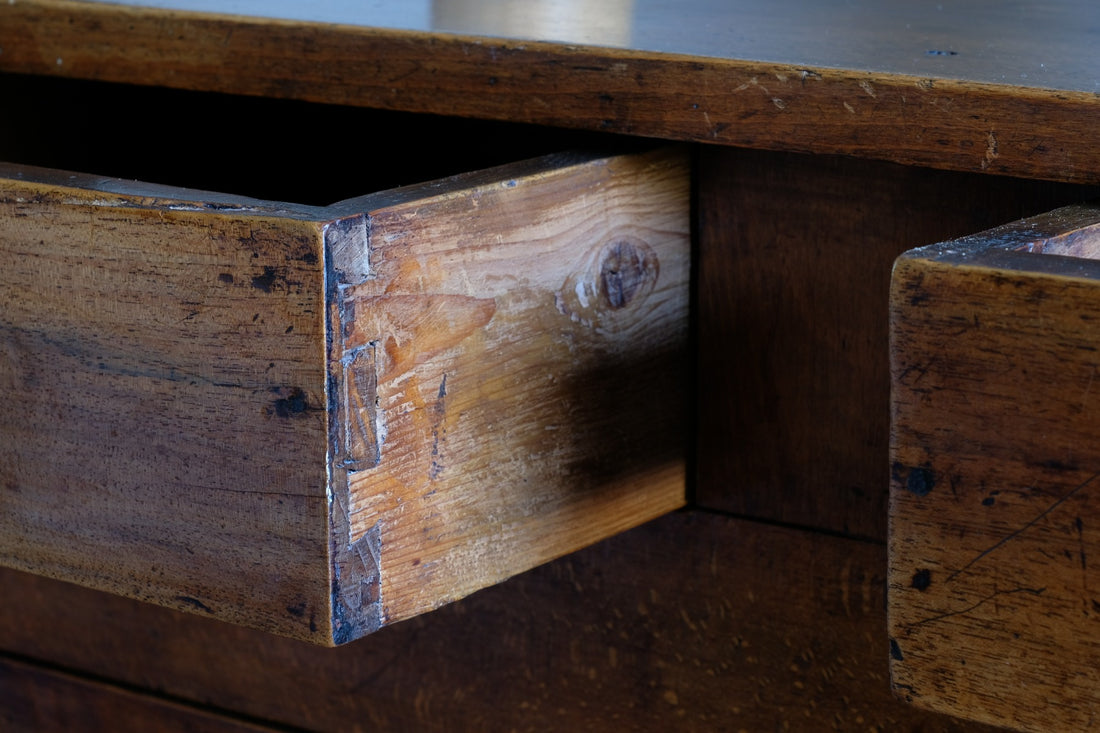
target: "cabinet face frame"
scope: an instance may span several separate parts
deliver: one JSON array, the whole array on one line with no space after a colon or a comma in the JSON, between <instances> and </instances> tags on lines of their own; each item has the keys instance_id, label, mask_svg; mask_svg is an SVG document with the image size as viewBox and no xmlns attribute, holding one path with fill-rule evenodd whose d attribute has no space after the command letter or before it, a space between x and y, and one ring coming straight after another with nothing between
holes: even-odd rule
<instances>
[{"instance_id":1,"label":"cabinet face frame","mask_svg":"<svg viewBox=\"0 0 1100 733\"><path fill-rule=\"evenodd\" d=\"M889 623L893 685L898 695L920 706L961 717L1028 730L1084 728L1100 704L1100 676L1093 662L1100 637L1094 625L1100 609L1100 581L1089 562L1100 549L1100 507L1096 494L1100 465L1100 395L1092 391L1100 357L1100 206L1091 204L1066 207L970 237L909 251L896 261L891 288L891 491L889 545Z\"/></svg>"},{"instance_id":2,"label":"cabinet face frame","mask_svg":"<svg viewBox=\"0 0 1100 733\"><path fill-rule=\"evenodd\" d=\"M10 397L0 429L0 564L322 644L338 644L422 612L683 505L689 262L689 166L683 149L633 154L553 156L320 207L297 206L15 166L0 166L0 243L10 264L0 276L0 383Z\"/></svg>"}]
</instances>

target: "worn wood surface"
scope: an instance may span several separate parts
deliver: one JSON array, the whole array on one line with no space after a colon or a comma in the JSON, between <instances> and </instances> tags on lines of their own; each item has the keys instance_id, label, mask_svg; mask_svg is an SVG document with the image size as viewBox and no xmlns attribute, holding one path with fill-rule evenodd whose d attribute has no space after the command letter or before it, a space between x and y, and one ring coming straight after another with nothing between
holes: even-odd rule
<instances>
[{"instance_id":1,"label":"worn wood surface","mask_svg":"<svg viewBox=\"0 0 1100 733\"><path fill-rule=\"evenodd\" d=\"M995 177L933 171L843 158L704 148L699 157L698 373L699 419L696 502L737 514L885 540L887 531L889 379L887 341L889 271L894 258L908 248L967 234L1097 194L1096 189Z\"/></svg>"},{"instance_id":2,"label":"worn wood surface","mask_svg":"<svg viewBox=\"0 0 1100 733\"><path fill-rule=\"evenodd\" d=\"M1096 628L1100 591L1092 560L1100 550L1095 490L1100 463L1098 406L1093 384L1100 362L1096 355L1100 334L1100 262L1067 255L1095 256L1100 235L1100 208L1081 205L980 235L908 252L896 265L891 295L893 412L890 559L890 625L893 680L899 695L921 706L1025 730L1081 730L1091 727L1100 711L1099 676L1093 663L1100 641Z\"/></svg>"},{"instance_id":3,"label":"worn wood surface","mask_svg":"<svg viewBox=\"0 0 1100 733\"><path fill-rule=\"evenodd\" d=\"M1082 0L1073 12L1056 14L1069 30L984 4L970 25L994 23L996 43L952 47L951 39L965 39L967 25L909 17L900 9L895 26L916 25L905 33L909 68L888 64L897 52L877 34L853 26L856 54L791 57L789 50L822 33L822 19L813 12L784 13L778 3L762 25L780 29L773 49L747 48L743 57L728 56L738 43L722 34L754 35L734 19L718 22L707 4L685 10L674 5L651 23L685 38L709 38L720 50L687 43L674 52L533 40L506 41L475 25L462 35L196 13L66 0L22 0L0 6L0 70L267 96L610 131L645 136L779 150L848 154L933 167L1080 182L1100 182L1095 115L1099 106L1092 53L1097 41L1091 25L1063 20L1094 12ZM1020 58L1034 76L998 79L990 69L1020 69ZM1046 87L1048 60L1062 88ZM1059 45L1036 43L1044 34L1059 38Z\"/></svg>"},{"instance_id":4,"label":"worn wood surface","mask_svg":"<svg viewBox=\"0 0 1100 733\"><path fill-rule=\"evenodd\" d=\"M103 731L160 731L170 733L257 733L273 729L263 725L196 708L192 705L161 699L154 696L42 667L23 661L0 657L0 725L7 733L99 733Z\"/></svg>"},{"instance_id":5,"label":"worn wood surface","mask_svg":"<svg viewBox=\"0 0 1100 733\"><path fill-rule=\"evenodd\" d=\"M646 731L782 730L985 731L920 711L892 697L887 678L888 647L883 616L885 553L881 545L762 525L699 512L670 515L478 593L462 601L336 649L324 649L12 571L0 571L7 599L0 607L0 647L148 689L313 730L605 730Z\"/></svg>"},{"instance_id":6,"label":"worn wood surface","mask_svg":"<svg viewBox=\"0 0 1100 733\"><path fill-rule=\"evenodd\" d=\"M5 565L318 642L338 643L432 607L682 505L684 488L682 384L687 333L688 177L683 155L661 152L624 158L552 158L316 209L9 166L0 189L0 241L9 264L0 278L0 379L9 407L0 418L0 556ZM646 400L659 381L667 403Z\"/></svg>"},{"instance_id":7,"label":"worn wood surface","mask_svg":"<svg viewBox=\"0 0 1100 733\"><path fill-rule=\"evenodd\" d=\"M335 208L369 209L367 227L337 234L331 250L335 288L333 378L349 390L338 398L339 419L351 425L333 464L347 468L347 534L360 555L379 553L382 622L404 619L676 508L684 503L689 258L689 171L683 150L576 162L547 160L531 171L513 168L489 176L483 184L399 194L402 200L376 205L351 201Z\"/></svg>"},{"instance_id":8,"label":"worn wood surface","mask_svg":"<svg viewBox=\"0 0 1100 733\"><path fill-rule=\"evenodd\" d=\"M0 556L2 563L233 621L305 636L328 628L328 510L326 478L323 251L319 224L225 200L182 200L167 190L137 188L134 194L97 190L126 185L44 173L36 183L33 170L6 168L0 186L0 242L8 265L0 278L0 384L10 407L0 415Z\"/></svg>"},{"instance_id":9,"label":"worn wood surface","mask_svg":"<svg viewBox=\"0 0 1100 733\"><path fill-rule=\"evenodd\" d=\"M666 54L764 60L791 64L857 69L873 66L878 71L1050 89L1090 90L1100 79L1092 63L1097 29L1087 22L1095 8L1081 0L1063 0L1043 5L985 0L929 5L897 0L822 0L809 4L802 0L683 0L674 4L657 0L609 0L597 6L554 0L531 3L512 0L435 0L417 2L382 0L369 4L348 0L305 3L296 0L234 3L231 11L249 16L427 32L449 32L527 40L544 39L574 45L610 46ZM222 12L228 7L212 0L126 0L125 5Z\"/></svg>"}]
</instances>

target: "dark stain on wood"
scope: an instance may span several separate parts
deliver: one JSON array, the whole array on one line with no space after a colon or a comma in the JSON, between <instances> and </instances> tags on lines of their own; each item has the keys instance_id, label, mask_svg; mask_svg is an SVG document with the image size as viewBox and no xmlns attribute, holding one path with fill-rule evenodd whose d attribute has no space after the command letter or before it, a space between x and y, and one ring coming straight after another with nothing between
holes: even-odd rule
<instances>
[{"instance_id":1,"label":"dark stain on wood","mask_svg":"<svg viewBox=\"0 0 1100 733\"><path fill-rule=\"evenodd\" d=\"M931 571L928 569L920 569L915 572L912 578L911 586L916 589L923 592L931 585Z\"/></svg>"},{"instance_id":2,"label":"dark stain on wood","mask_svg":"<svg viewBox=\"0 0 1100 733\"><path fill-rule=\"evenodd\" d=\"M271 293L279 276L275 267L269 266L264 266L262 275L252 277L252 286L266 293Z\"/></svg>"},{"instance_id":3,"label":"dark stain on wood","mask_svg":"<svg viewBox=\"0 0 1100 733\"><path fill-rule=\"evenodd\" d=\"M907 490L916 495L922 497L927 495L935 488L935 476L931 469L926 467L914 467L909 470L906 485Z\"/></svg>"},{"instance_id":4,"label":"dark stain on wood","mask_svg":"<svg viewBox=\"0 0 1100 733\"><path fill-rule=\"evenodd\" d=\"M299 387L291 387L287 392L287 396L276 399L273 403L273 410L275 415L281 418L288 418L302 415L308 408L308 402L305 394Z\"/></svg>"}]
</instances>

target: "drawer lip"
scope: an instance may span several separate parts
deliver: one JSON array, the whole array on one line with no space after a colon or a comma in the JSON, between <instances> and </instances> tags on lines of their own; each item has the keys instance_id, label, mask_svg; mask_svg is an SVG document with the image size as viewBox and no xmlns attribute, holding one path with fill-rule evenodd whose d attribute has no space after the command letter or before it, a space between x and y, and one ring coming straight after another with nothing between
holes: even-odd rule
<instances>
[{"instance_id":1,"label":"drawer lip","mask_svg":"<svg viewBox=\"0 0 1100 733\"><path fill-rule=\"evenodd\" d=\"M164 184L144 182L38 166L0 161L0 179L9 179L84 192L97 192L113 196L87 200L90 205L162 208L179 211L223 211L229 213L267 215L304 220L318 220L325 217L327 208L284 202L275 202L220 192L186 188Z\"/></svg>"},{"instance_id":2,"label":"drawer lip","mask_svg":"<svg viewBox=\"0 0 1100 733\"><path fill-rule=\"evenodd\" d=\"M9 179L80 191L94 191L112 195L120 206L148 206L180 211L223 211L229 213L268 215L309 221L328 222L341 218L367 214L374 209L397 205L421 198L444 195L461 195L466 189L525 176L533 176L621 155L640 154L657 149L655 144L633 143L607 146L600 149L568 150L413 184L368 192L321 206L256 198L218 190L190 188L107 176L0 160L0 179ZM100 206L110 205L106 198L88 201ZM664 145L665 150L684 149L676 146Z\"/></svg>"},{"instance_id":3,"label":"drawer lip","mask_svg":"<svg viewBox=\"0 0 1100 733\"><path fill-rule=\"evenodd\" d=\"M907 252L896 262L890 296L891 417L888 606L892 682L897 695L921 707L987 723L1025 729L1084 728L1099 700L1091 660L1097 637L1092 617L1098 607L1087 559L1098 548L1093 530L1099 517L1089 501L1100 472L1100 411L1091 394L1092 376L1100 366L1100 269L1093 244L1100 231L1100 205L1089 203L1059 209L982 233Z\"/></svg>"},{"instance_id":4,"label":"drawer lip","mask_svg":"<svg viewBox=\"0 0 1100 733\"><path fill-rule=\"evenodd\" d=\"M684 505L685 429L676 385L685 374L689 269L689 166L685 149L622 154L591 152L550 156L318 207L298 206L0 163L0 241L21 263L0 276L0 301L16 307L0 314L0 379L16 388L14 406L42 419L28 426L0 420L11 441L0 488L0 562L9 566L325 645L342 644ZM46 355L72 372L70 424L58 433L54 466L31 448L38 424L52 426L50 385L36 392L35 357ZM351 414L373 400L387 420L381 457L352 464L342 456ZM630 425L606 408L613 397L637 406L655 374L663 377L674 406ZM511 425L489 444L528 453L487 469L472 436L480 420ZM365 381L353 384L346 368L359 369L345 342L378 327L377 364L363 361ZM479 362L499 349L524 377L478 375ZM430 483L403 475L409 456L431 456ZM466 472L532 482L528 488L464 483ZM84 528L62 498L97 496ZM600 267L629 283L612 300L600 294ZM76 482L77 466L96 452L119 455ZM77 294L69 311L64 301L42 282L64 283ZM550 417L559 422L538 444L526 442ZM92 416L99 395L124 402ZM431 541L417 540L418 517L447 523L423 527ZM47 468L33 480L23 466L30 457ZM662 445L642 445L658 428ZM608 444L581 442L601 431ZM619 465L615 453L645 469Z\"/></svg>"},{"instance_id":5,"label":"drawer lip","mask_svg":"<svg viewBox=\"0 0 1100 733\"><path fill-rule=\"evenodd\" d=\"M1055 275L1060 274L1094 277L1099 270L1092 259L1043 252L1044 247L1079 235L1084 230L1094 229L1100 219L1100 200L1068 206L1010 223L976 234L912 249L898 257L898 264L911 260L924 260L952 265L980 266L1018 271L1033 271Z\"/></svg>"}]
</instances>

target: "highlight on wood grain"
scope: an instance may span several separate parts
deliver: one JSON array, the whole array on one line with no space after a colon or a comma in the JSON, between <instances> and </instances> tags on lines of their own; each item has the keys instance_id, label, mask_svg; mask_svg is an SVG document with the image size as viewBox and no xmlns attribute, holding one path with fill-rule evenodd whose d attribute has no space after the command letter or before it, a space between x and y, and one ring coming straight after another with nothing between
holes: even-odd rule
<instances>
[{"instance_id":1,"label":"highlight on wood grain","mask_svg":"<svg viewBox=\"0 0 1100 733\"><path fill-rule=\"evenodd\" d=\"M336 644L425 611L675 508L683 504L688 263L688 169L682 151L556 156L314 208L10 166L0 167L0 246L10 264L0 276L0 382L9 404L0 417L0 564L319 643Z\"/></svg>"},{"instance_id":2,"label":"highlight on wood grain","mask_svg":"<svg viewBox=\"0 0 1100 733\"><path fill-rule=\"evenodd\" d=\"M1100 206L1072 206L968 238L911 251L896 263L891 298L893 412L889 597L892 673L897 694L926 708L1023 730L1083 729L1100 703L1100 675L1092 662L1100 639L1095 623L1100 609L1100 583L1089 560L1100 550L1100 513L1096 502L1100 481L1100 390L1095 389L1100 360L1100 263L1094 259L1100 239Z\"/></svg>"}]
</instances>

